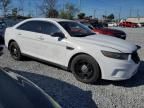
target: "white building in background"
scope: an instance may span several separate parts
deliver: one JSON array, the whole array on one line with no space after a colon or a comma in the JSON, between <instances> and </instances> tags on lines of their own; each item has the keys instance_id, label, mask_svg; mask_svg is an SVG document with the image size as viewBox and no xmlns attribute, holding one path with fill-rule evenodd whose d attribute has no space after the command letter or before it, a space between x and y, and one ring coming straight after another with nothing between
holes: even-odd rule
<instances>
[{"instance_id":1,"label":"white building in background","mask_svg":"<svg viewBox=\"0 0 144 108\"><path fill-rule=\"evenodd\" d=\"M129 19L128 17L126 21L136 23L144 23L144 17L136 18L138 17L129 17Z\"/></svg>"}]
</instances>

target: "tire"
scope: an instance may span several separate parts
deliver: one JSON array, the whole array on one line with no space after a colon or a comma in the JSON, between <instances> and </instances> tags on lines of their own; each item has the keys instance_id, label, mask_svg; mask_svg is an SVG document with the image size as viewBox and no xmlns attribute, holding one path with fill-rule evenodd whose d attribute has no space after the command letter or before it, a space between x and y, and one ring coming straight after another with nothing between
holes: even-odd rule
<instances>
[{"instance_id":1,"label":"tire","mask_svg":"<svg viewBox=\"0 0 144 108\"><path fill-rule=\"evenodd\" d=\"M72 61L71 66L71 70L73 74L77 80L85 83L95 83L99 78L100 80L101 74L100 69L98 64L95 59L90 56L82 54L83 55L76 56Z\"/></svg>"},{"instance_id":2,"label":"tire","mask_svg":"<svg viewBox=\"0 0 144 108\"><path fill-rule=\"evenodd\" d=\"M15 42L11 42L9 46L9 50L11 55L13 59L18 60L18 61L22 59L22 57L20 49L17 43Z\"/></svg>"}]
</instances>

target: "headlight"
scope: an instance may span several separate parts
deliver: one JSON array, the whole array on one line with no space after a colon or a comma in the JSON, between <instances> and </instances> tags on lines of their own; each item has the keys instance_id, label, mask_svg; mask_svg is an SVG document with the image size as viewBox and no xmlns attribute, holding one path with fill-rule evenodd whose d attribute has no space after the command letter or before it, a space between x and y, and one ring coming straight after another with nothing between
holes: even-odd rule
<instances>
[{"instance_id":1,"label":"headlight","mask_svg":"<svg viewBox=\"0 0 144 108\"><path fill-rule=\"evenodd\" d=\"M129 54L127 53L119 53L106 51L102 51L102 54L107 57L117 59L124 60L128 60Z\"/></svg>"}]
</instances>

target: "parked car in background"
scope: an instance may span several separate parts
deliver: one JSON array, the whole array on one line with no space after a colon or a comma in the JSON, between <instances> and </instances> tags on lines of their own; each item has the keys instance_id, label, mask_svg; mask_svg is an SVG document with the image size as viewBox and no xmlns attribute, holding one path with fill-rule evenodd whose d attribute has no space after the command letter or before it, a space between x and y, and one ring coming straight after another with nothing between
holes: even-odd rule
<instances>
[{"instance_id":1,"label":"parked car in background","mask_svg":"<svg viewBox=\"0 0 144 108\"><path fill-rule=\"evenodd\" d=\"M108 25L108 27L117 27L118 26L117 23L113 22L109 22Z\"/></svg>"},{"instance_id":2,"label":"parked car in background","mask_svg":"<svg viewBox=\"0 0 144 108\"><path fill-rule=\"evenodd\" d=\"M80 22L92 30L96 33L98 34L102 34L115 37L120 38L125 40L126 38L126 33L123 31L109 28L102 27L104 26L101 24L91 24L87 22Z\"/></svg>"},{"instance_id":3,"label":"parked car in background","mask_svg":"<svg viewBox=\"0 0 144 108\"><path fill-rule=\"evenodd\" d=\"M137 23L138 27L142 27L142 24L141 23Z\"/></svg>"},{"instance_id":4,"label":"parked car in background","mask_svg":"<svg viewBox=\"0 0 144 108\"><path fill-rule=\"evenodd\" d=\"M7 26L6 22L2 21L0 21L0 45L3 44L4 44L4 33Z\"/></svg>"},{"instance_id":5,"label":"parked car in background","mask_svg":"<svg viewBox=\"0 0 144 108\"><path fill-rule=\"evenodd\" d=\"M144 23L140 23L142 28L143 26L144 28Z\"/></svg>"},{"instance_id":6,"label":"parked car in background","mask_svg":"<svg viewBox=\"0 0 144 108\"><path fill-rule=\"evenodd\" d=\"M9 69L7 68L4 69L0 67L0 108L61 108L59 104L55 101L47 94L40 88L35 84L29 80L22 76L15 73Z\"/></svg>"},{"instance_id":7,"label":"parked car in background","mask_svg":"<svg viewBox=\"0 0 144 108\"><path fill-rule=\"evenodd\" d=\"M98 34L97 35L89 29L82 24L74 21L62 19L36 18L31 18L33 19L26 20L10 28L7 28L5 34L5 42L6 46L9 50L12 57L16 60L21 60L23 55L27 55L36 58L55 64L69 70L73 73L77 80L86 83L93 83L97 81L102 78L102 79L115 80L123 80L128 79L133 76L138 68L140 63L140 59L137 53L138 47L132 43L121 39L115 38L108 36Z\"/></svg>"},{"instance_id":8,"label":"parked car in background","mask_svg":"<svg viewBox=\"0 0 144 108\"><path fill-rule=\"evenodd\" d=\"M134 23L125 21L123 22L122 22L118 25L121 27L128 27L135 28L139 27L137 23Z\"/></svg>"}]
</instances>

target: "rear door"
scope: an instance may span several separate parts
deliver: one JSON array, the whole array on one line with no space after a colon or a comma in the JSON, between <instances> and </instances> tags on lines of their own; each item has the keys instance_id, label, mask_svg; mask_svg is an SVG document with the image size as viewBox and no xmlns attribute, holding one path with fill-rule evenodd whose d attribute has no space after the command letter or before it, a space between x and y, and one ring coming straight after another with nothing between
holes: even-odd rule
<instances>
[{"instance_id":1,"label":"rear door","mask_svg":"<svg viewBox=\"0 0 144 108\"><path fill-rule=\"evenodd\" d=\"M19 45L22 52L22 53L26 54L36 57L40 58L39 51L41 48L41 47L40 43L42 38L41 37L42 29L40 24L39 21L30 21L28 22L27 22L23 24L18 27L17 28L17 32L16 30L17 36L17 40L19 41L17 41Z\"/></svg>"}]
</instances>

